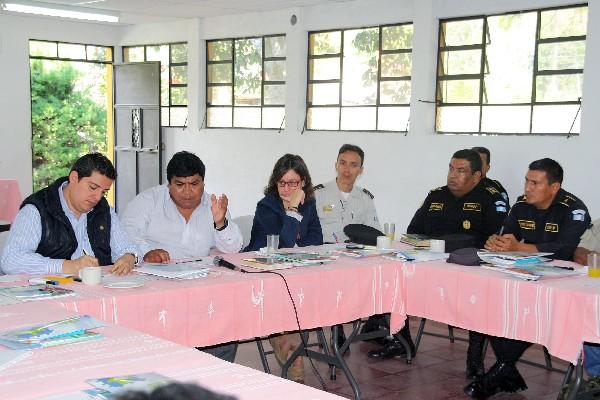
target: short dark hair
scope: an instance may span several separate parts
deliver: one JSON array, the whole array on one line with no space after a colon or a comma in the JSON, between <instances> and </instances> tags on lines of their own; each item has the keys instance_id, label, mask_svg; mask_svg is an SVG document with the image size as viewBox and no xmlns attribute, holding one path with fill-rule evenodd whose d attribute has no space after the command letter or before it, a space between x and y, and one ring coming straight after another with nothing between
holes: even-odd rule
<instances>
[{"instance_id":1,"label":"short dark hair","mask_svg":"<svg viewBox=\"0 0 600 400\"><path fill-rule=\"evenodd\" d=\"M487 158L487 163L490 164L491 162L491 155L489 149L488 149L485 147L481 147L477 146L479 147L474 147L470 150L476 151L479 154L485 154Z\"/></svg>"},{"instance_id":2,"label":"short dark hair","mask_svg":"<svg viewBox=\"0 0 600 400\"><path fill-rule=\"evenodd\" d=\"M182 177L187 177L199 174L204 180L205 174L205 166L198 156L192 153L185 151L181 151L174 154L167 166L167 181L170 183L173 176Z\"/></svg>"},{"instance_id":3,"label":"short dark hair","mask_svg":"<svg viewBox=\"0 0 600 400\"><path fill-rule=\"evenodd\" d=\"M71 169L71 172L75 171L78 175L78 180L91 176L93 172L97 172L106 177L114 181L116 179L117 175L116 171L111 161L105 156L99 153L89 153L76 160Z\"/></svg>"},{"instance_id":4,"label":"short dark hair","mask_svg":"<svg viewBox=\"0 0 600 400\"><path fill-rule=\"evenodd\" d=\"M195 384L183 383L172 383L167 385L156 388L151 393L147 393L140 391L127 391L115 396L115 400L236 400L236 398L228 395L222 395L201 387Z\"/></svg>"},{"instance_id":5,"label":"short dark hair","mask_svg":"<svg viewBox=\"0 0 600 400\"><path fill-rule=\"evenodd\" d=\"M471 169L473 173L478 171L481 172L482 170L482 164L481 159L478 153L471 149L463 149L454 153L452 157L454 159L464 159L469 161Z\"/></svg>"},{"instance_id":6,"label":"short dark hair","mask_svg":"<svg viewBox=\"0 0 600 400\"><path fill-rule=\"evenodd\" d=\"M274 167L267 186L264 191L265 196L269 194L279 197L277 182L290 170L292 170L298 174L305 183L304 189L306 199L309 200L314 197L314 190L311 178L307 167L300 155L286 154L278 159Z\"/></svg>"},{"instance_id":7,"label":"short dark hair","mask_svg":"<svg viewBox=\"0 0 600 400\"><path fill-rule=\"evenodd\" d=\"M556 182L562 184L563 178L563 170L560 164L556 161L552 159L548 158L544 158L532 162L529 166L529 170L541 171L545 172L549 184L552 184Z\"/></svg>"},{"instance_id":8,"label":"short dark hair","mask_svg":"<svg viewBox=\"0 0 600 400\"><path fill-rule=\"evenodd\" d=\"M360 156L361 160L361 166L363 166L364 162L364 151L358 146L350 144L345 144L340 147L340 148L338 152L338 158L342 153L349 152L354 152L358 154Z\"/></svg>"}]
</instances>

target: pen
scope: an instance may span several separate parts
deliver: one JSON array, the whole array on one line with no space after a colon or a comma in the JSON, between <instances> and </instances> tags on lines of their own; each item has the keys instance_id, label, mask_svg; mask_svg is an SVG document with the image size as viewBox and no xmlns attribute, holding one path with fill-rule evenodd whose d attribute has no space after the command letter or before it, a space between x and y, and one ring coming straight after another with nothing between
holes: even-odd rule
<instances>
[{"instance_id":1,"label":"pen","mask_svg":"<svg viewBox=\"0 0 600 400\"><path fill-rule=\"evenodd\" d=\"M500 229L499 233L498 234L499 236L503 235L504 229L504 224Z\"/></svg>"},{"instance_id":2,"label":"pen","mask_svg":"<svg viewBox=\"0 0 600 400\"><path fill-rule=\"evenodd\" d=\"M186 260L176 261L172 263L175 264L181 264L185 263L200 262L204 260L201 258L197 258L199 259Z\"/></svg>"},{"instance_id":3,"label":"pen","mask_svg":"<svg viewBox=\"0 0 600 400\"><path fill-rule=\"evenodd\" d=\"M565 270L574 271L574 268L573 267L565 266L551 265L551 267Z\"/></svg>"}]
</instances>

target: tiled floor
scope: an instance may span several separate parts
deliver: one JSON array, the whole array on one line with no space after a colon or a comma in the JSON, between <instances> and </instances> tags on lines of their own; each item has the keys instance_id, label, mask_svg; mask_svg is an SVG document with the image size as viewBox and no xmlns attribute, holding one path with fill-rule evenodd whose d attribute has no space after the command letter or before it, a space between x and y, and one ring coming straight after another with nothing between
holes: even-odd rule
<instances>
[{"instance_id":1,"label":"tiled floor","mask_svg":"<svg viewBox=\"0 0 600 400\"><path fill-rule=\"evenodd\" d=\"M374 344L363 342L351 344L351 354L346 356L346 361L359 383L364 400L380 400L397 399L410 400L469 399L462 392L463 387L470 382L464 376L467 343L462 341L451 343L446 339L424 335L417 356L409 366L404 360L375 361L367 358L367 351L377 348ZM540 400L555 400L564 375L519 363L518 367L527 382L528 390L515 394L498 394L492 399L517 400L531 399ZM329 368L322 363L314 362L315 366L325 383L327 390L347 398L353 398L351 389L341 371L338 370L338 376L336 381L329 380ZM240 345L235 362L258 369L262 369L255 342L250 342ZM308 361L305 359L306 384L319 388L322 388ZM532 346L525 354L524 358L539 361L544 360L541 346ZM447 333L447 326L429 321L426 330L432 332ZM269 362L273 373L280 373L280 369L274 358L270 355ZM495 362L491 347L487 351L486 368ZM555 368L565 369L568 364L564 361L553 359ZM414 339L419 321L413 320L411 326ZM465 337L466 331L455 330L457 336ZM263 341L265 348L269 348L268 341Z\"/></svg>"}]
</instances>

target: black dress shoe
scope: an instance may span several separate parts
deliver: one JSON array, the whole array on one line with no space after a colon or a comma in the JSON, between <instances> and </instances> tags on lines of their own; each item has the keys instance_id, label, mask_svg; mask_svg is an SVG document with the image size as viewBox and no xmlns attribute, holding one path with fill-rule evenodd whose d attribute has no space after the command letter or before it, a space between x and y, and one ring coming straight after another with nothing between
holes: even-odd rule
<instances>
[{"instance_id":1,"label":"black dress shoe","mask_svg":"<svg viewBox=\"0 0 600 400\"><path fill-rule=\"evenodd\" d=\"M496 393L503 392L514 392L527 389L527 385L513 363L504 363L496 362L492 368L485 374L468 385L464 389L464 393L474 399L481 400L485 400Z\"/></svg>"},{"instance_id":2,"label":"black dress shoe","mask_svg":"<svg viewBox=\"0 0 600 400\"><path fill-rule=\"evenodd\" d=\"M376 359L381 359L379 360L394 358L406 358L407 352L403 345L397 340L393 340L380 349L371 351L367 354L369 358ZM411 350L412 354L414 354L414 347L409 343Z\"/></svg>"}]
</instances>

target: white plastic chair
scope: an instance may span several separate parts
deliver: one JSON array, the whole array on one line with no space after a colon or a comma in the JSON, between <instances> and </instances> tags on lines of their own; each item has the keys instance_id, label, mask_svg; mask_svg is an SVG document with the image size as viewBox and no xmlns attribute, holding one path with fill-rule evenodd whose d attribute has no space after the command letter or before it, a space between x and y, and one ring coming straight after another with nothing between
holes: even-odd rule
<instances>
[{"instance_id":1,"label":"white plastic chair","mask_svg":"<svg viewBox=\"0 0 600 400\"><path fill-rule=\"evenodd\" d=\"M236 224L239 228L242 234L243 238L243 247L245 247L249 244L251 236L251 232L254 216L255 215L244 215L232 219L232 222Z\"/></svg>"}]
</instances>

